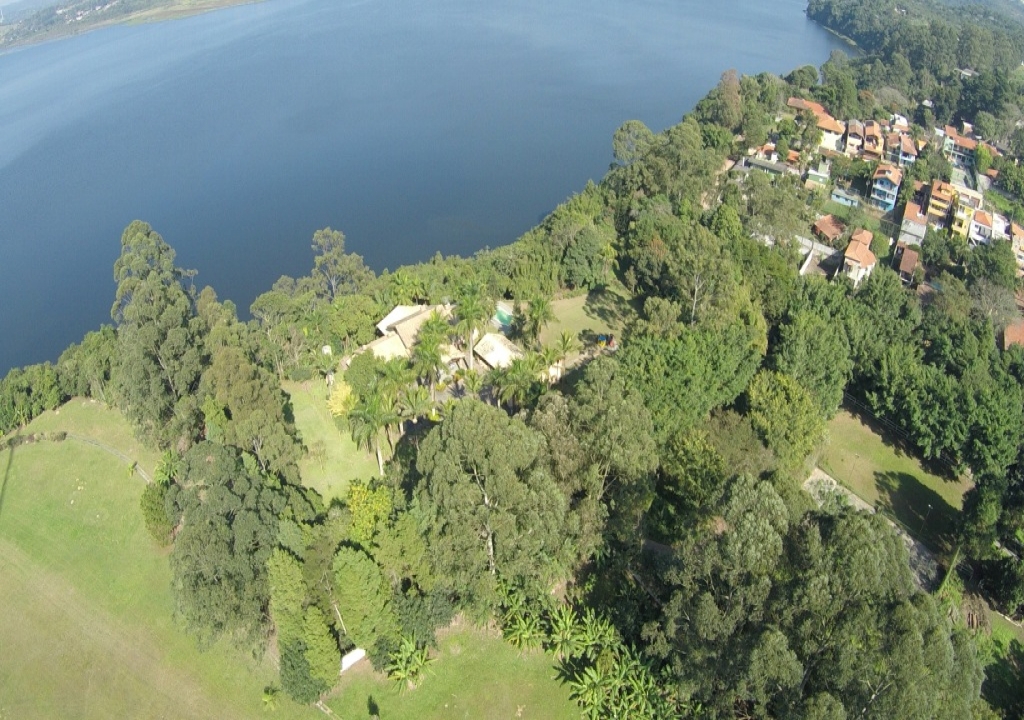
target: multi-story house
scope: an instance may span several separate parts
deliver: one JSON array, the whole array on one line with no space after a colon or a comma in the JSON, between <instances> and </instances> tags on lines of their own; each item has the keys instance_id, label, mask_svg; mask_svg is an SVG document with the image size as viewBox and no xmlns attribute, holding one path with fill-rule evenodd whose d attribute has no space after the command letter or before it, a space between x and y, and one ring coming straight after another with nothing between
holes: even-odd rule
<instances>
[{"instance_id":1,"label":"multi-story house","mask_svg":"<svg viewBox=\"0 0 1024 720\"><path fill-rule=\"evenodd\" d=\"M847 123L847 134L845 140L845 154L852 157L859 156L863 150L865 137L864 124L857 120L849 120Z\"/></svg>"},{"instance_id":2,"label":"multi-story house","mask_svg":"<svg viewBox=\"0 0 1024 720\"><path fill-rule=\"evenodd\" d=\"M982 194L961 185L953 185L956 195L953 206L950 227L952 232L967 239L975 213L983 208L983 198Z\"/></svg>"},{"instance_id":3,"label":"multi-story house","mask_svg":"<svg viewBox=\"0 0 1024 720\"><path fill-rule=\"evenodd\" d=\"M923 242L927 227L927 216L923 213L920 205L916 202L909 202L905 205L903 218L900 230L899 242L906 246L920 246Z\"/></svg>"},{"instance_id":4,"label":"multi-story house","mask_svg":"<svg viewBox=\"0 0 1024 720\"><path fill-rule=\"evenodd\" d=\"M823 113L817 116L817 126L822 134L819 146L820 150L831 152L840 152L843 148L843 138L846 133L846 126L827 113Z\"/></svg>"},{"instance_id":5,"label":"multi-story house","mask_svg":"<svg viewBox=\"0 0 1024 720\"><path fill-rule=\"evenodd\" d=\"M873 234L867 230L861 229L854 232L847 247L844 252L842 271L851 279L855 288L870 275L876 264L876 258L870 249Z\"/></svg>"},{"instance_id":6,"label":"multi-story house","mask_svg":"<svg viewBox=\"0 0 1024 720\"><path fill-rule=\"evenodd\" d=\"M888 212L895 208L899 188L902 181L902 170L888 163L881 163L876 170L872 179L871 204Z\"/></svg>"},{"instance_id":7,"label":"multi-story house","mask_svg":"<svg viewBox=\"0 0 1024 720\"><path fill-rule=\"evenodd\" d=\"M864 141L862 150L862 154L865 160L869 161L878 161L882 160L884 152L884 144L882 128L880 124L872 119L864 123Z\"/></svg>"},{"instance_id":8,"label":"multi-story house","mask_svg":"<svg viewBox=\"0 0 1024 720\"><path fill-rule=\"evenodd\" d=\"M952 185L943 181L935 179L930 188L926 213L928 224L939 229L947 227L950 214L955 201L956 193Z\"/></svg>"},{"instance_id":9,"label":"multi-story house","mask_svg":"<svg viewBox=\"0 0 1024 720\"><path fill-rule=\"evenodd\" d=\"M900 132L893 132L886 135L885 150L886 159L891 163L901 168L908 166L917 160L918 154L917 146L912 138L907 134Z\"/></svg>"},{"instance_id":10,"label":"multi-story house","mask_svg":"<svg viewBox=\"0 0 1024 720\"><path fill-rule=\"evenodd\" d=\"M973 165L975 153L979 142L973 138L962 136L953 126L945 126L943 133L943 153L955 164L966 167Z\"/></svg>"}]
</instances>

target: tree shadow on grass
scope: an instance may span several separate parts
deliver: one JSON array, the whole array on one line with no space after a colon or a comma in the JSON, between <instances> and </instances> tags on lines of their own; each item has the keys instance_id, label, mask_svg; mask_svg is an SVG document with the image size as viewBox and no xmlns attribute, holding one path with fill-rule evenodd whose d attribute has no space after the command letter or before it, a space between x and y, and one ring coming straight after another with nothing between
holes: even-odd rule
<instances>
[{"instance_id":1,"label":"tree shadow on grass","mask_svg":"<svg viewBox=\"0 0 1024 720\"><path fill-rule=\"evenodd\" d=\"M982 686L982 697L1005 718L1024 718L1024 647L1019 640L1013 639L1005 654L987 667L985 671L986 677Z\"/></svg>"},{"instance_id":2,"label":"tree shadow on grass","mask_svg":"<svg viewBox=\"0 0 1024 720\"><path fill-rule=\"evenodd\" d=\"M877 507L897 520L912 536L921 540L934 549L945 553L952 552L957 512L937 493L920 482L917 477L905 472L874 472L874 478L879 497Z\"/></svg>"},{"instance_id":3,"label":"tree shadow on grass","mask_svg":"<svg viewBox=\"0 0 1024 720\"><path fill-rule=\"evenodd\" d=\"M3 477L0 481L0 519L2 519L6 492L10 476L15 450L20 440L20 432L7 440L6 446L7 456Z\"/></svg>"},{"instance_id":4,"label":"tree shadow on grass","mask_svg":"<svg viewBox=\"0 0 1024 720\"><path fill-rule=\"evenodd\" d=\"M898 456L911 458L920 464L925 471L940 478L945 482L956 483L960 482L960 478L953 467L947 462L937 458L924 458L916 447L914 446L885 420L880 420L848 400L844 400L843 408L870 429L872 433L879 437L885 446L892 449Z\"/></svg>"},{"instance_id":5,"label":"tree shadow on grass","mask_svg":"<svg viewBox=\"0 0 1024 720\"><path fill-rule=\"evenodd\" d=\"M623 328L629 320L637 316L638 312L632 301L606 288L602 287L589 291L583 309L587 316L613 327Z\"/></svg>"}]
</instances>

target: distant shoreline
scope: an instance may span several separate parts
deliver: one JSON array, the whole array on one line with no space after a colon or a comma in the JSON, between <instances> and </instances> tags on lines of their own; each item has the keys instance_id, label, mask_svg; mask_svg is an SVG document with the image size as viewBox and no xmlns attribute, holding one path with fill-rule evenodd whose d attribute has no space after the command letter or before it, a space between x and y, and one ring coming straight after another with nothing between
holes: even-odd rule
<instances>
[{"instance_id":1,"label":"distant shoreline","mask_svg":"<svg viewBox=\"0 0 1024 720\"><path fill-rule=\"evenodd\" d=\"M117 18L76 26L63 26L57 30L49 32L41 32L9 42L0 41L0 55L9 51L83 35L98 29L121 25L152 23L176 20L228 7L260 3L264 0L198 0L184 3L179 0L169 0L166 5L151 8Z\"/></svg>"}]
</instances>

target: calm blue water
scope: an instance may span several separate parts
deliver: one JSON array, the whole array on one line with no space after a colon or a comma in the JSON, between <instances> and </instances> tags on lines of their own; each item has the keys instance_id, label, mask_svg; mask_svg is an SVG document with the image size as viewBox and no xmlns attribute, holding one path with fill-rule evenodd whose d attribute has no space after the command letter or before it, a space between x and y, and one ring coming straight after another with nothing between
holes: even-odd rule
<instances>
[{"instance_id":1,"label":"calm blue water","mask_svg":"<svg viewBox=\"0 0 1024 720\"><path fill-rule=\"evenodd\" d=\"M122 229L134 218L146 219L177 249L179 265L199 270L198 280L245 308L281 274L302 275L311 267L310 237L315 229L328 225L345 231L349 246L377 270L427 258L437 252L462 254L512 241L568 195L603 175L611 159L611 134L626 119L639 118L657 131L675 122L731 67L745 73L784 72L804 63L821 64L839 42L803 16L804 0L588 0L525 0L501 5L470 0L364 0L269 0L172 22L114 28L0 55L0 374L15 365L55 358L65 346L108 319L114 290L112 271Z\"/></svg>"}]
</instances>

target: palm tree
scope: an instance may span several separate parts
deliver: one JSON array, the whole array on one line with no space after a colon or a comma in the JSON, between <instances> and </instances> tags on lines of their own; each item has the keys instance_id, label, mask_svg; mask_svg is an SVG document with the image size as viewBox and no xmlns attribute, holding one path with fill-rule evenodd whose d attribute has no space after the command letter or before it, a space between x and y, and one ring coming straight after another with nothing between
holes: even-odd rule
<instances>
[{"instance_id":1,"label":"palm tree","mask_svg":"<svg viewBox=\"0 0 1024 720\"><path fill-rule=\"evenodd\" d=\"M610 687L609 677L592 666L587 666L569 682L570 690L570 697L576 700L583 710L586 718L596 720L606 717L605 708L609 693Z\"/></svg>"},{"instance_id":2,"label":"palm tree","mask_svg":"<svg viewBox=\"0 0 1024 720\"><path fill-rule=\"evenodd\" d=\"M525 325L524 330L527 337L536 345L539 341L540 335L546 325L553 320L554 316L550 300L547 296L538 294L531 298L525 313Z\"/></svg>"},{"instance_id":3,"label":"palm tree","mask_svg":"<svg viewBox=\"0 0 1024 720\"><path fill-rule=\"evenodd\" d=\"M460 378L464 391L467 395L478 396L483 385L483 376L475 370L467 370L460 374Z\"/></svg>"},{"instance_id":4,"label":"palm tree","mask_svg":"<svg viewBox=\"0 0 1024 720\"><path fill-rule=\"evenodd\" d=\"M544 634L539 620L532 614L524 612L514 614L505 630L505 637L512 645L520 649L528 650L536 648L541 644Z\"/></svg>"},{"instance_id":5,"label":"palm tree","mask_svg":"<svg viewBox=\"0 0 1024 720\"><path fill-rule=\"evenodd\" d=\"M508 381L508 373L507 368L494 368L486 374L483 380L483 384L491 388L490 396L494 399L496 407L501 401L502 392Z\"/></svg>"},{"instance_id":6,"label":"palm tree","mask_svg":"<svg viewBox=\"0 0 1024 720\"><path fill-rule=\"evenodd\" d=\"M561 377L561 369L559 365L560 359L559 352L556 346L546 346L541 348L538 356L542 362L544 379L549 388L553 385L555 381ZM552 373L552 368L555 368L556 373Z\"/></svg>"},{"instance_id":7,"label":"palm tree","mask_svg":"<svg viewBox=\"0 0 1024 720\"><path fill-rule=\"evenodd\" d=\"M487 297L483 286L479 284L472 284L465 287L458 300L456 311L458 318L456 330L466 347L466 359L468 368L472 370L474 366L474 348L479 335L487 325L491 315L490 307L492 302Z\"/></svg>"},{"instance_id":8,"label":"palm tree","mask_svg":"<svg viewBox=\"0 0 1024 720\"><path fill-rule=\"evenodd\" d=\"M542 361L539 355L531 353L524 357L514 359L506 369L501 379L503 383L499 389L499 397L509 405L510 409L519 409L527 402L533 393L541 370Z\"/></svg>"},{"instance_id":9,"label":"palm tree","mask_svg":"<svg viewBox=\"0 0 1024 720\"><path fill-rule=\"evenodd\" d=\"M423 287L423 281L417 276L404 267L400 267L391 274L391 294L398 304L417 302L423 301L425 294Z\"/></svg>"},{"instance_id":10,"label":"palm tree","mask_svg":"<svg viewBox=\"0 0 1024 720\"><path fill-rule=\"evenodd\" d=\"M380 440L381 433L386 431L396 421L397 415L394 410L386 406L378 392L372 392L367 398L361 400L350 412L348 417L353 439L357 445L365 447L367 452L374 453L377 459L380 475L384 476L384 464ZM389 434L387 434L389 444L393 445Z\"/></svg>"},{"instance_id":11,"label":"palm tree","mask_svg":"<svg viewBox=\"0 0 1024 720\"><path fill-rule=\"evenodd\" d=\"M420 340L413 349L412 360L415 373L429 389L431 399L436 399L435 392L440 371L444 366L439 343Z\"/></svg>"},{"instance_id":12,"label":"palm tree","mask_svg":"<svg viewBox=\"0 0 1024 720\"><path fill-rule=\"evenodd\" d=\"M447 338L450 324L439 313L433 312L427 320L420 326L412 355L413 371L430 389L431 398L435 399L435 385L440 377L440 373L445 366L440 348Z\"/></svg>"},{"instance_id":13,"label":"palm tree","mask_svg":"<svg viewBox=\"0 0 1024 720\"><path fill-rule=\"evenodd\" d=\"M272 684L265 687L262 695L263 707L263 711L273 711L277 709L278 703L279 689L276 685Z\"/></svg>"},{"instance_id":14,"label":"palm tree","mask_svg":"<svg viewBox=\"0 0 1024 720\"><path fill-rule=\"evenodd\" d=\"M410 420L413 424L417 424L420 418L432 415L436 409L436 403L432 400L428 391L420 385L408 386L400 393L397 406L399 416L404 420Z\"/></svg>"},{"instance_id":15,"label":"palm tree","mask_svg":"<svg viewBox=\"0 0 1024 720\"><path fill-rule=\"evenodd\" d=\"M559 362L564 364L569 355L578 350L580 346L577 336L567 330L563 330L556 341L555 347L557 348L559 356Z\"/></svg>"}]
</instances>

